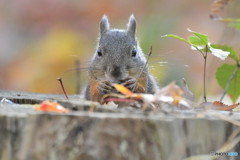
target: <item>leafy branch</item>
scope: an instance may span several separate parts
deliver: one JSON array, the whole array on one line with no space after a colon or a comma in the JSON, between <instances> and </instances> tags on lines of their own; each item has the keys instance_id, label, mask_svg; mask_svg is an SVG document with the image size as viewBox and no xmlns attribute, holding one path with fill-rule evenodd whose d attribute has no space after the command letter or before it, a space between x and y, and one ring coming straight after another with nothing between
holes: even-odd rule
<instances>
[{"instance_id":1,"label":"leafy branch","mask_svg":"<svg viewBox=\"0 0 240 160\"><path fill-rule=\"evenodd\" d=\"M223 94L220 99L221 102L227 93L231 98L234 104L240 95L240 69L239 71L240 65L240 56L237 56L236 52L233 48L233 47L225 45L217 45L217 43L214 47L222 49L222 50L230 52L229 58L230 58L235 61L235 65L229 64L224 64L217 69L216 74L216 78L218 82L218 83L224 90Z\"/></svg>"},{"instance_id":2,"label":"leafy branch","mask_svg":"<svg viewBox=\"0 0 240 160\"><path fill-rule=\"evenodd\" d=\"M180 40L190 45L193 50L197 50L200 54L201 53L204 59L204 68L203 83L203 87L204 93L203 97L205 102L207 102L206 91L206 78L207 60L207 55L209 52L213 54L215 56L221 59L221 60L225 60L228 56L230 53L229 51L225 51L218 47L210 44L208 40L208 36L197 32L191 31L193 30L188 29L188 31L192 33L195 36L191 36L187 38L189 39L187 40L179 36L172 34L168 34L161 37L172 37Z\"/></svg>"},{"instance_id":3,"label":"leafy branch","mask_svg":"<svg viewBox=\"0 0 240 160\"><path fill-rule=\"evenodd\" d=\"M231 76L231 77L228 82L222 96L221 95L220 102L221 102L226 94L230 85L230 84L236 75L237 72L240 66L240 64L239 62L236 66L236 67L232 75Z\"/></svg>"}]
</instances>

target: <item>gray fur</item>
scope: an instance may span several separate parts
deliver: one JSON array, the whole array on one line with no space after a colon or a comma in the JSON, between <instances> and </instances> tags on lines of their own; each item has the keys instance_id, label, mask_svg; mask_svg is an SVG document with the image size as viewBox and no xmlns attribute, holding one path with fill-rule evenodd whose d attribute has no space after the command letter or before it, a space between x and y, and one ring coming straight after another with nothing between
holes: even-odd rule
<instances>
[{"instance_id":1,"label":"gray fur","mask_svg":"<svg viewBox=\"0 0 240 160\"><path fill-rule=\"evenodd\" d=\"M109 28L109 24L108 19L106 15L105 14L102 18L102 19L100 23L100 33L102 34L108 30Z\"/></svg>"},{"instance_id":2,"label":"gray fur","mask_svg":"<svg viewBox=\"0 0 240 160\"><path fill-rule=\"evenodd\" d=\"M131 77L136 78L142 68L146 62L146 59L139 45L138 41L136 37L136 21L133 15L130 16L128 24L128 28L126 30L110 29L108 20L107 16L104 15L100 23L100 35L97 50L100 48L102 52L102 56L99 56L96 51L91 61L90 66L88 73L90 78L94 78L97 80L105 81L107 80L113 83L120 83L120 81L126 79L127 77ZM154 79L150 74L147 67L146 67L141 77L147 76L146 80L148 84L146 93L154 93L157 87L156 83ZM85 96L88 100L90 96L89 93L89 84L85 94ZM134 47L137 52L136 57L132 57L132 51Z\"/></svg>"},{"instance_id":3,"label":"gray fur","mask_svg":"<svg viewBox=\"0 0 240 160\"><path fill-rule=\"evenodd\" d=\"M131 34L131 36L135 38L136 32L136 20L133 14L132 14L129 19L128 25L128 29L127 29L129 34Z\"/></svg>"}]
</instances>

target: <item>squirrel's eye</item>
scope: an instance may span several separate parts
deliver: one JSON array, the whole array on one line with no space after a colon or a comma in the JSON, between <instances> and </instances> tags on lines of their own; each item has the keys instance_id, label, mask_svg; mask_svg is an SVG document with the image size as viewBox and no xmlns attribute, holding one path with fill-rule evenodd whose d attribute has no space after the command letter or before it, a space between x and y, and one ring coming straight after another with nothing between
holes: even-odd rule
<instances>
[{"instance_id":1,"label":"squirrel's eye","mask_svg":"<svg viewBox=\"0 0 240 160\"><path fill-rule=\"evenodd\" d=\"M102 52L101 48L98 48L97 52L98 56L102 56Z\"/></svg>"},{"instance_id":2,"label":"squirrel's eye","mask_svg":"<svg viewBox=\"0 0 240 160\"><path fill-rule=\"evenodd\" d=\"M134 48L133 47L132 53L132 57L135 57L137 53L136 49Z\"/></svg>"}]
</instances>

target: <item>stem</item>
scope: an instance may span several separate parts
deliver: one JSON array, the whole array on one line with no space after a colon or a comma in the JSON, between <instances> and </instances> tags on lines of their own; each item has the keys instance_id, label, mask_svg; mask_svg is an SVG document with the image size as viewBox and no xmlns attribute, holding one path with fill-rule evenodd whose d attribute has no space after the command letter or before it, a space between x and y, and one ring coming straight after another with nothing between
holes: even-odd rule
<instances>
[{"instance_id":1,"label":"stem","mask_svg":"<svg viewBox=\"0 0 240 160\"><path fill-rule=\"evenodd\" d=\"M63 91L66 98L67 100L68 98L68 96L63 85L62 79L63 78L59 77L57 79L60 83Z\"/></svg>"},{"instance_id":2,"label":"stem","mask_svg":"<svg viewBox=\"0 0 240 160\"><path fill-rule=\"evenodd\" d=\"M205 102L207 102L206 93L206 65L207 59L207 55L208 49L206 44L206 52L204 56L204 80L203 81L204 85L203 83L204 89L204 96L203 97Z\"/></svg>"},{"instance_id":3,"label":"stem","mask_svg":"<svg viewBox=\"0 0 240 160\"><path fill-rule=\"evenodd\" d=\"M240 63L237 63L236 67L229 80L226 86L222 96L221 96L220 101L221 103L223 99L226 94L231 82L235 76L240 66Z\"/></svg>"},{"instance_id":4,"label":"stem","mask_svg":"<svg viewBox=\"0 0 240 160\"><path fill-rule=\"evenodd\" d=\"M204 53L196 47L195 47L203 56L204 58Z\"/></svg>"},{"instance_id":5,"label":"stem","mask_svg":"<svg viewBox=\"0 0 240 160\"><path fill-rule=\"evenodd\" d=\"M150 57L152 53L152 44L150 47L150 51L148 55L147 60L142 69L138 75L138 77L136 79L136 83L132 91L133 92L136 90L137 86L137 84L142 74L148 63Z\"/></svg>"},{"instance_id":6,"label":"stem","mask_svg":"<svg viewBox=\"0 0 240 160\"><path fill-rule=\"evenodd\" d=\"M80 79L81 75L80 70L77 68L80 68L80 60L78 59L75 61L76 69L77 67L76 72L76 85L77 85L76 89L76 93L79 94L81 93L81 77Z\"/></svg>"}]
</instances>

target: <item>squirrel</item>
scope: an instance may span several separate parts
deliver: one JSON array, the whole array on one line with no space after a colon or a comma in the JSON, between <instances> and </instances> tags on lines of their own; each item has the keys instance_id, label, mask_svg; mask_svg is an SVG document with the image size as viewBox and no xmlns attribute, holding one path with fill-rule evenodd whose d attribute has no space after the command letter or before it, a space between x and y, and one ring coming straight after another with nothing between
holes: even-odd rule
<instances>
[{"instance_id":1,"label":"squirrel","mask_svg":"<svg viewBox=\"0 0 240 160\"><path fill-rule=\"evenodd\" d=\"M104 15L100 23L100 34L96 51L90 63L88 71L88 77L89 81L85 91L85 99L100 102L104 94L111 93L117 93L114 90L113 84L120 84L132 91L136 84L135 93L147 93L154 94L157 88L158 88L155 80L148 70L148 64L144 69L141 75L138 80L136 80L146 62L146 59L139 45L138 40L136 36L136 19L132 14L129 18L126 30L111 29L106 15Z\"/></svg>"}]
</instances>

